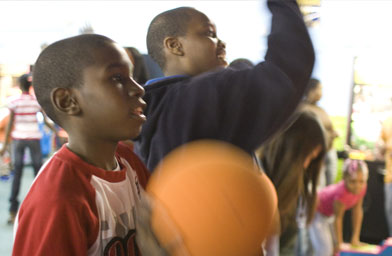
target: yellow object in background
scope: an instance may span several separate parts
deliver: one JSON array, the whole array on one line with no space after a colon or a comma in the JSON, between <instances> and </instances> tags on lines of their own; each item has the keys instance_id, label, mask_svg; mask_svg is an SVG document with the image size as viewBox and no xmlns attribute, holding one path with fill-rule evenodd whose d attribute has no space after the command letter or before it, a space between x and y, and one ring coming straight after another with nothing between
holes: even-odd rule
<instances>
[{"instance_id":1,"label":"yellow object in background","mask_svg":"<svg viewBox=\"0 0 392 256\"><path fill-rule=\"evenodd\" d=\"M297 3L301 6L320 6L321 4L321 0L297 0Z\"/></svg>"},{"instance_id":2,"label":"yellow object in background","mask_svg":"<svg viewBox=\"0 0 392 256\"><path fill-rule=\"evenodd\" d=\"M354 151L349 153L349 157L350 159L361 160L366 160L366 154L363 152L358 151Z\"/></svg>"}]
</instances>

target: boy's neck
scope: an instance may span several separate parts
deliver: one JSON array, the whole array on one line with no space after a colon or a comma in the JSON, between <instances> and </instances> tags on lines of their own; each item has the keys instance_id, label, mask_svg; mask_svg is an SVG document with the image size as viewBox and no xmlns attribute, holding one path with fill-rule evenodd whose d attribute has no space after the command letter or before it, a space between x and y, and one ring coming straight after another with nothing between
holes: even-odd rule
<instances>
[{"instance_id":1,"label":"boy's neck","mask_svg":"<svg viewBox=\"0 0 392 256\"><path fill-rule=\"evenodd\" d=\"M113 170L116 166L115 154L117 146L117 144L100 142L83 141L83 139L72 139L72 136L69 136L68 144L67 145L68 149L77 155L86 162L90 164L105 170Z\"/></svg>"},{"instance_id":2,"label":"boy's neck","mask_svg":"<svg viewBox=\"0 0 392 256\"><path fill-rule=\"evenodd\" d=\"M166 63L165 68L164 66L162 70L165 77L170 76L181 75L192 76L187 70L185 63L184 63L178 58L173 58L175 57L168 55L170 56L166 56Z\"/></svg>"},{"instance_id":3,"label":"boy's neck","mask_svg":"<svg viewBox=\"0 0 392 256\"><path fill-rule=\"evenodd\" d=\"M191 76L182 70L168 70L163 72L165 77L174 76Z\"/></svg>"}]
</instances>

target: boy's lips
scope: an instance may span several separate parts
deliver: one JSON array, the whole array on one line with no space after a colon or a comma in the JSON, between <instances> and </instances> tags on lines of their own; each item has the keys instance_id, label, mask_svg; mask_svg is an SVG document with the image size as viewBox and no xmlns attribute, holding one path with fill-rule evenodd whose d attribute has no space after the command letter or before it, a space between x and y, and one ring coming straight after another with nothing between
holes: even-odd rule
<instances>
[{"instance_id":1,"label":"boy's lips","mask_svg":"<svg viewBox=\"0 0 392 256\"><path fill-rule=\"evenodd\" d=\"M223 50L219 50L217 53L217 59L224 63L225 65L227 64L226 57L226 51L222 49Z\"/></svg>"},{"instance_id":2,"label":"boy's lips","mask_svg":"<svg viewBox=\"0 0 392 256\"><path fill-rule=\"evenodd\" d=\"M226 53L225 50L221 50L217 52L217 58L222 59L224 59L224 61L226 57Z\"/></svg>"},{"instance_id":3,"label":"boy's lips","mask_svg":"<svg viewBox=\"0 0 392 256\"><path fill-rule=\"evenodd\" d=\"M224 55L218 55L217 58L222 60L226 60L226 56Z\"/></svg>"},{"instance_id":4,"label":"boy's lips","mask_svg":"<svg viewBox=\"0 0 392 256\"><path fill-rule=\"evenodd\" d=\"M143 107L136 107L131 113L131 115L136 117L144 121L146 121L146 117L143 113Z\"/></svg>"}]
</instances>

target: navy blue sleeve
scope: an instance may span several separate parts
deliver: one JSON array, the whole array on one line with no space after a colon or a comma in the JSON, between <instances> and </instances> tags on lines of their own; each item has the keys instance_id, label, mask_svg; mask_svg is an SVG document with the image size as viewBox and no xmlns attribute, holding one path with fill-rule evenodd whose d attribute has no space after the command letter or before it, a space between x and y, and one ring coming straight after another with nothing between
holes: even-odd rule
<instances>
[{"instance_id":1,"label":"navy blue sleeve","mask_svg":"<svg viewBox=\"0 0 392 256\"><path fill-rule=\"evenodd\" d=\"M178 87L169 100L172 104L166 108L169 123L181 123L181 127L175 133L176 139L184 143L192 140L205 138L218 139L233 143L250 153L286 123L295 110L301 99L311 74L314 63L314 52L312 44L301 14L295 1L275 0L268 0L268 6L272 14L271 31L268 40L268 50L265 57L265 61L248 70L236 71L228 68L217 72L208 73L189 79L188 83Z\"/></svg>"}]
</instances>

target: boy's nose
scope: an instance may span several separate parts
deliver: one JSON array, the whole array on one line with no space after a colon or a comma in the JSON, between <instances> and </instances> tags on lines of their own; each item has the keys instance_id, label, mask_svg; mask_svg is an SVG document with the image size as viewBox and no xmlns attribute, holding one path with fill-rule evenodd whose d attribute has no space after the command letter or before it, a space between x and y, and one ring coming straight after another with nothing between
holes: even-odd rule
<instances>
[{"instance_id":1,"label":"boy's nose","mask_svg":"<svg viewBox=\"0 0 392 256\"><path fill-rule=\"evenodd\" d=\"M220 39L218 39L218 47L225 49L226 47L226 43Z\"/></svg>"},{"instance_id":2,"label":"boy's nose","mask_svg":"<svg viewBox=\"0 0 392 256\"><path fill-rule=\"evenodd\" d=\"M132 97L132 96L143 97L145 93L145 92L144 88L140 85L131 77L130 78L130 87L128 95Z\"/></svg>"}]
</instances>

